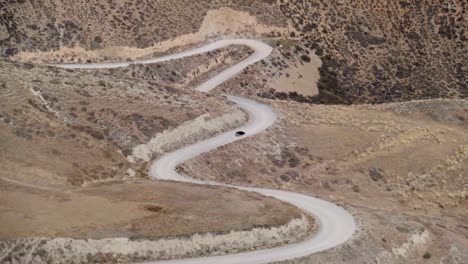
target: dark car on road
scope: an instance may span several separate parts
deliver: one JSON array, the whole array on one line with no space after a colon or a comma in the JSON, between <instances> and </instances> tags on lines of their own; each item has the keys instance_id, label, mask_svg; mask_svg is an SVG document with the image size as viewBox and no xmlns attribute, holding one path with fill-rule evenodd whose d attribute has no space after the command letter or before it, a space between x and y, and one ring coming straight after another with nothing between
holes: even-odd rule
<instances>
[{"instance_id":1,"label":"dark car on road","mask_svg":"<svg viewBox=\"0 0 468 264\"><path fill-rule=\"evenodd\" d=\"M239 137L245 135L245 132L243 131L237 131L235 134L235 136Z\"/></svg>"}]
</instances>

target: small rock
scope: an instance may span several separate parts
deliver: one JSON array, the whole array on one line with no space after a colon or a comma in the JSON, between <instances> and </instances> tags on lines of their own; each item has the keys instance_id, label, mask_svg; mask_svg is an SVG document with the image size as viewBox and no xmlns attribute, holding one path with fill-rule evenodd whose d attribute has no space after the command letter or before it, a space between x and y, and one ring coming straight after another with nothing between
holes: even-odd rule
<instances>
[{"instance_id":1,"label":"small rock","mask_svg":"<svg viewBox=\"0 0 468 264\"><path fill-rule=\"evenodd\" d=\"M381 169L375 168L371 167L373 168L369 168L369 174L370 178L374 181L379 181L383 179L384 177L382 173Z\"/></svg>"},{"instance_id":2,"label":"small rock","mask_svg":"<svg viewBox=\"0 0 468 264\"><path fill-rule=\"evenodd\" d=\"M355 185L354 184L352 188L353 192L360 192L359 186Z\"/></svg>"},{"instance_id":3,"label":"small rock","mask_svg":"<svg viewBox=\"0 0 468 264\"><path fill-rule=\"evenodd\" d=\"M127 175L129 175L131 177L135 177L136 174L135 171L130 168L126 171Z\"/></svg>"}]
</instances>

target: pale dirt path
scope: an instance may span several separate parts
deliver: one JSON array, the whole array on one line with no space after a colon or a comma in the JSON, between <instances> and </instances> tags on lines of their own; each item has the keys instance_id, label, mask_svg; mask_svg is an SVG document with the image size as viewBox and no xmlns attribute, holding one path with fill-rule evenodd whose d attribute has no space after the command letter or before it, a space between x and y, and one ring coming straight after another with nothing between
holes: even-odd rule
<instances>
[{"instance_id":1,"label":"pale dirt path","mask_svg":"<svg viewBox=\"0 0 468 264\"><path fill-rule=\"evenodd\" d=\"M235 186L219 183L202 181L178 174L175 169L180 164L203 153L210 151L219 147L247 137L252 136L265 130L275 122L277 116L270 107L248 99L234 96L227 96L230 100L249 113L249 123L239 128L200 142L187 146L165 155L151 165L150 174L153 178L161 179L232 187L247 191L251 191L274 197L278 199L292 204L314 216L319 226L319 230L317 234L301 242L277 248L229 255L176 260L151 262L149 263L186 264L239 264L243 263L260 264L297 258L307 256L314 253L335 247L345 242L353 236L356 226L352 215L342 208L332 203L309 196L292 192L269 189ZM251 56L223 71L199 86L197 90L207 92L234 76L250 65L267 57L273 51L270 46L260 41L247 39L228 39L214 42L203 46L178 53L158 58L119 63L75 64L54 65L58 67L76 69L92 69L126 67L133 64L148 64L172 60L203 53L232 45L247 45L255 51ZM237 129L246 132L245 136L239 137L234 136Z\"/></svg>"},{"instance_id":2,"label":"pale dirt path","mask_svg":"<svg viewBox=\"0 0 468 264\"><path fill-rule=\"evenodd\" d=\"M51 191L56 190L54 189L37 185L25 183L20 181L18 181L11 179L3 177L0 177L1 180L14 184L22 186L27 187L44 190Z\"/></svg>"}]
</instances>

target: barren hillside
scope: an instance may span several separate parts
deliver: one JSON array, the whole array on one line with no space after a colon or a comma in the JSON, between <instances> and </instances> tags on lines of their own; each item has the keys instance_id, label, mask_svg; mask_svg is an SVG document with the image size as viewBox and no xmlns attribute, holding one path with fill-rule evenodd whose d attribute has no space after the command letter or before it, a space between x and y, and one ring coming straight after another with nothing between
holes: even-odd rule
<instances>
[{"instance_id":1,"label":"barren hillside","mask_svg":"<svg viewBox=\"0 0 468 264\"><path fill-rule=\"evenodd\" d=\"M312 219L302 221L300 211L292 206L273 199L231 189L196 186L187 184L151 181L147 179L147 161L178 147L241 124L247 120L245 114L223 97L199 93L186 89L179 89L163 84L173 82L164 78L158 83L130 77L119 78L120 72L104 71L74 71L29 64L0 62L0 131L2 135L0 159L1 216L0 241L1 262L27 262L30 257L36 262L69 262L143 260L241 251L274 246L306 236L313 227ZM133 249L122 250L121 244L124 239L149 241L146 249L135 244ZM85 239L94 239L96 249L110 241L115 244L108 249L90 251ZM256 228L256 235L241 243L246 238L239 233ZM215 235L227 249L220 248L220 243L211 242L210 238ZM158 248L159 243L165 243L164 238L170 239L167 248ZM71 252L60 250L68 247L77 249ZM152 143L145 152L141 153L148 142ZM207 234L199 240L197 233Z\"/></svg>"},{"instance_id":2,"label":"barren hillside","mask_svg":"<svg viewBox=\"0 0 468 264\"><path fill-rule=\"evenodd\" d=\"M84 60L96 57L84 54L85 50L102 50L102 56L112 58L117 53L133 57L137 54L147 54L139 50L171 43L167 48L227 35L247 35L255 37L274 37L292 42L291 48L281 52L280 60L309 60L310 52L315 51L323 62L320 72L319 95L309 101L328 103L347 103L382 102L434 98L466 98L468 89L465 76L467 56L466 1L439 1L431 0L390 2L386 0L373 1L319 0L238 1L226 0L186 1L127 1L111 2L75 1L73 7L60 0L26 1L9 0L0 6L0 49L6 57L14 56L18 59L31 60L38 56L37 52L63 50L57 58L76 53ZM123 46L130 47L126 49L112 49ZM82 50L71 52L69 48ZM34 54L22 54L30 51Z\"/></svg>"},{"instance_id":3,"label":"barren hillside","mask_svg":"<svg viewBox=\"0 0 468 264\"><path fill-rule=\"evenodd\" d=\"M294 263L361 263L374 260L384 263L424 263L423 254L431 254L433 263L452 263L449 259L464 259L468 253L468 231L463 219L467 219L468 153L468 136L466 128L467 101L447 100L421 101L373 106L331 106L313 105L267 100L281 115L281 120L266 133L206 154L184 164L180 169L199 178L243 185L285 189L298 191L336 202L353 212L363 228L350 243L338 248ZM443 120L433 115L432 109L444 109Z\"/></svg>"},{"instance_id":4,"label":"barren hillside","mask_svg":"<svg viewBox=\"0 0 468 264\"><path fill-rule=\"evenodd\" d=\"M256 135L203 154L177 167L178 172L197 179L249 186L294 191L336 203L352 213L359 228L352 239L333 249L284 263L463 263L468 257L468 161L467 2L460 0L200 0L124 0L118 1L79 0L2 0L0 4L0 230L0 263L101 263L139 261L224 254L273 247L299 241L312 235L320 226L294 206L257 194L233 189L148 179L149 163L169 152L246 124L250 117L223 95L240 95L269 105L279 117L273 126ZM193 56L148 65L134 62L126 68L82 70L60 69L47 64L117 62L156 57L194 48L216 40L230 38L256 38L273 47L271 54L220 85L210 93L196 92L195 87L254 53L253 49L242 46L231 46Z\"/></svg>"}]
</instances>

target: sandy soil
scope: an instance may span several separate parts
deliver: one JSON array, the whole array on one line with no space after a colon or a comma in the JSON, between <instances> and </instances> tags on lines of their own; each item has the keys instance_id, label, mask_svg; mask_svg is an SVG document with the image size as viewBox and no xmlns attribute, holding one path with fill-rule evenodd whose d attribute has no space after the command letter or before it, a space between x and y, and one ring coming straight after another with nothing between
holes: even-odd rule
<instances>
[{"instance_id":1,"label":"sandy soil","mask_svg":"<svg viewBox=\"0 0 468 264\"><path fill-rule=\"evenodd\" d=\"M266 199L257 194L245 193L232 189L207 187L195 185L148 181L130 182L112 182L90 185L81 189L55 189L48 191L21 186L3 181L1 181L2 196L0 200L2 214L0 218L1 225L0 236L3 240L24 237L63 237L84 238L139 237L143 238L185 235L207 232L222 232L248 229L254 226L272 226L284 224L299 216L298 212L295 208L272 199Z\"/></svg>"},{"instance_id":2,"label":"sandy soil","mask_svg":"<svg viewBox=\"0 0 468 264\"><path fill-rule=\"evenodd\" d=\"M281 73L283 73L279 78L275 79L270 79L269 85L271 85L278 92L287 92L285 93L295 92L301 94L305 96L313 96L318 94L317 84L320 78L319 68L321 67L322 63L320 59L317 55L313 54L310 57L311 61L306 63L302 62L297 65L292 66Z\"/></svg>"}]
</instances>

